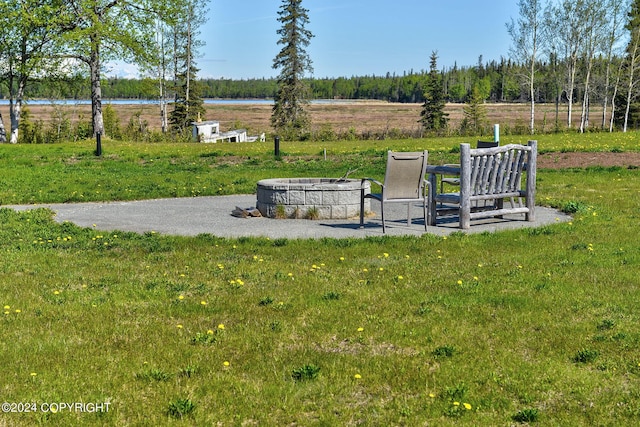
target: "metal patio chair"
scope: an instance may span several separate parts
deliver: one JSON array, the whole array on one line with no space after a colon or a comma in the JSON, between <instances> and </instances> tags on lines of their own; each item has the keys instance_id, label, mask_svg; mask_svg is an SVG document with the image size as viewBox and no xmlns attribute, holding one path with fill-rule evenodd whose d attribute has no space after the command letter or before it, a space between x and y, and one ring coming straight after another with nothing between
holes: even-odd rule
<instances>
[{"instance_id":1,"label":"metal patio chair","mask_svg":"<svg viewBox=\"0 0 640 427\"><path fill-rule=\"evenodd\" d=\"M368 198L379 201L381 205L381 214L383 233L386 233L385 214L385 204L392 203L407 203L407 225L411 225L411 204L421 202L423 206L423 216L426 231L427 223L427 202L425 174L428 156L428 152L425 150L420 152L388 152L384 183L371 178L363 178L362 183L368 180L380 186L381 192L366 194L363 185L361 192L360 227L364 228L364 200Z\"/></svg>"}]
</instances>

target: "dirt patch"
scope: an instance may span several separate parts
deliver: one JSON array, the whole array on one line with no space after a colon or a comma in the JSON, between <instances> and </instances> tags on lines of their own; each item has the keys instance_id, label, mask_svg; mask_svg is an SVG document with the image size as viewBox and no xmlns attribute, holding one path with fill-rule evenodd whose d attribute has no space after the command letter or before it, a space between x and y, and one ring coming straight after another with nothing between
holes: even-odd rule
<instances>
[{"instance_id":1,"label":"dirt patch","mask_svg":"<svg viewBox=\"0 0 640 427\"><path fill-rule=\"evenodd\" d=\"M623 153L605 152L568 152L566 153L546 153L538 156L537 165L539 169L583 168L596 166L607 167L617 166L622 167L640 167L640 152L627 152Z\"/></svg>"}]
</instances>

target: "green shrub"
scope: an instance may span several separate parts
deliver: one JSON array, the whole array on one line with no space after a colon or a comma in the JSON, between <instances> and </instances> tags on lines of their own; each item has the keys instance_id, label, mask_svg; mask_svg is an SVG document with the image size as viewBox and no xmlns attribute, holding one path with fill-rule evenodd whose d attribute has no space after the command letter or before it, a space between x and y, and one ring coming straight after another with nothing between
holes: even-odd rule
<instances>
[{"instance_id":1,"label":"green shrub","mask_svg":"<svg viewBox=\"0 0 640 427\"><path fill-rule=\"evenodd\" d=\"M312 364L307 364L299 368L296 368L293 370L291 375L294 380L298 382L301 381L313 380L317 378L320 371L320 367Z\"/></svg>"}]
</instances>

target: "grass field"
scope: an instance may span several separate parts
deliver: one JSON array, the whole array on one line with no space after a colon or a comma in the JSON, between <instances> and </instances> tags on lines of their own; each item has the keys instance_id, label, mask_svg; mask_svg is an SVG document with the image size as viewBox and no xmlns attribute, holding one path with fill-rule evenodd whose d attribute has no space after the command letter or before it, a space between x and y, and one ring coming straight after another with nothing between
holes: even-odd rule
<instances>
[{"instance_id":1,"label":"grass field","mask_svg":"<svg viewBox=\"0 0 640 427\"><path fill-rule=\"evenodd\" d=\"M332 426L336 425L607 426L640 424L640 335L638 315L640 258L638 235L640 173L635 168L593 167L538 171L538 203L559 207L575 215L573 222L494 234L354 239L293 240L256 238L225 239L207 235L187 237L111 232L56 223L47 209L19 212L0 208L0 304L3 308L0 354L1 401L0 426L36 425L271 425ZM274 159L270 144L127 144L105 141L103 157L94 157L92 142L40 146L0 145L0 204L18 203L111 200L253 192L257 179L279 176L341 176L346 170L357 169L356 176L383 176L385 150L427 148L432 163L456 160L452 149L462 140L452 139L285 144L282 159ZM637 151L637 134L544 136L537 139L543 151ZM513 137L503 142L525 141L527 137Z\"/></svg>"}]
</instances>

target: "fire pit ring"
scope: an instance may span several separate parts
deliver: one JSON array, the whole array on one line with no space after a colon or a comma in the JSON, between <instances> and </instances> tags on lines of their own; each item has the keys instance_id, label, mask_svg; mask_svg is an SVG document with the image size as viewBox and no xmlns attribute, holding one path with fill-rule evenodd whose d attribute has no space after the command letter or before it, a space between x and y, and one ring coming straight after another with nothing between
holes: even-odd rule
<instances>
[{"instance_id":1,"label":"fire pit ring","mask_svg":"<svg viewBox=\"0 0 640 427\"><path fill-rule=\"evenodd\" d=\"M257 208L262 216L272 218L345 219L358 217L360 212L361 188L364 187L365 194L370 193L370 185L369 181L362 182L358 179L314 178L275 178L260 180L257 184ZM370 200L365 198L365 212L370 210Z\"/></svg>"}]
</instances>

